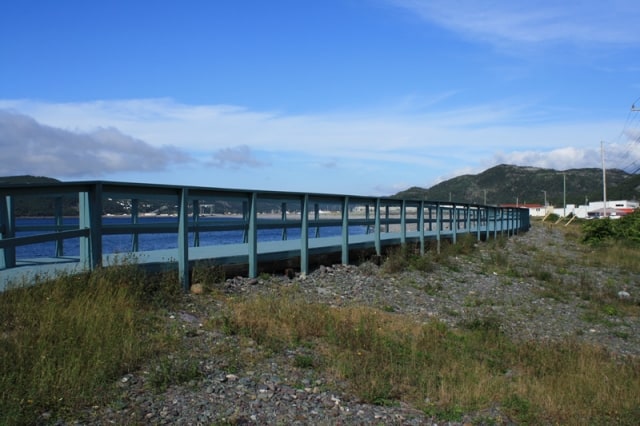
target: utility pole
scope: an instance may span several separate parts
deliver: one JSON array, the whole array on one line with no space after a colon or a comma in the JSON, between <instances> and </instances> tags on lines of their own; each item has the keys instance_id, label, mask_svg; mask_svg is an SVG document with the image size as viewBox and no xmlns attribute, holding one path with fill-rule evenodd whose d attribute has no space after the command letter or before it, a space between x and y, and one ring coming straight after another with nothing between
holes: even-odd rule
<instances>
[{"instance_id":1,"label":"utility pole","mask_svg":"<svg viewBox=\"0 0 640 426\"><path fill-rule=\"evenodd\" d=\"M540 191L544 193L544 201L545 211L546 209L548 204L547 203L547 192L546 190L542 190Z\"/></svg>"},{"instance_id":2,"label":"utility pole","mask_svg":"<svg viewBox=\"0 0 640 426\"><path fill-rule=\"evenodd\" d=\"M487 191L488 190L484 189L484 203L482 204L486 205L487 203Z\"/></svg>"}]
</instances>

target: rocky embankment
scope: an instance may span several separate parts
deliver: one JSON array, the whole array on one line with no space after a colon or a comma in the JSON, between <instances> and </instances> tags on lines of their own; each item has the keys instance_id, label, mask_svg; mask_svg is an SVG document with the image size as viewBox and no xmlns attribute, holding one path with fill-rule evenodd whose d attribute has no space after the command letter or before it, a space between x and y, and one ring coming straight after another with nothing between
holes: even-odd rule
<instances>
[{"instance_id":1,"label":"rocky embankment","mask_svg":"<svg viewBox=\"0 0 640 426\"><path fill-rule=\"evenodd\" d=\"M387 275L371 263L354 266L325 266L304 277L289 278L276 276L263 279L234 278L228 280L217 289L217 294L188 295L179 309L167 314L167 325L179 329L186 349L175 355L172 365L189 364L198 370L193 378L173 385L168 377L168 385L160 390L149 385L152 375L149 371L139 371L122 377L118 384L122 394L119 400L105 407L90 407L80 424L169 424L192 425L230 424L344 425L397 424L407 425L438 424L473 424L479 419L496 424L510 424L510 419L496 407L465 415L460 422L442 422L406 405L380 406L363 403L347 392L345 384L323 376L320 371L295 365L294 359L307 349L301 348L264 355L257 343L243 342L241 356L253 358L255 362L234 365L228 351L239 337L227 335L214 327L206 327L207 322L225 309L223 295L241 297L258 292L274 293L293 285L310 300L337 306L360 304L414 317L418 320L438 319L453 327L470 320L489 316L499 320L504 332L518 339L560 339L569 336L603 345L620 355L640 355L640 318L612 316L605 321L588 320L589 301L584 298L585 285L592 292L604 292L637 301L640 294L640 276L604 267L585 266L581 259L586 248L565 238L561 228L537 224L528 232L512 237L499 249L487 243L478 243L472 254L449 259L445 265L437 263L433 272L406 271Z\"/></svg>"}]
</instances>

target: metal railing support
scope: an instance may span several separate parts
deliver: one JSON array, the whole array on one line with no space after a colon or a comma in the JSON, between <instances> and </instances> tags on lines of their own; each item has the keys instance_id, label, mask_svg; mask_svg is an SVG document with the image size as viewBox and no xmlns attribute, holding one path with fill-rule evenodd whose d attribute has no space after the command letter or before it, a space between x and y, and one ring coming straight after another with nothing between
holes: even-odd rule
<instances>
[{"instance_id":1,"label":"metal railing support","mask_svg":"<svg viewBox=\"0 0 640 426\"><path fill-rule=\"evenodd\" d=\"M381 256L382 252L381 245L381 218L380 220L381 212L381 198L376 198L375 203L375 210L374 214L375 232L374 237L376 242L374 243L377 256Z\"/></svg>"},{"instance_id":2,"label":"metal railing support","mask_svg":"<svg viewBox=\"0 0 640 426\"><path fill-rule=\"evenodd\" d=\"M400 228L401 236L401 244L405 245L406 241L407 231L406 220L407 208L406 204L406 200L403 199L401 205L401 225L400 223L401 229Z\"/></svg>"},{"instance_id":3,"label":"metal railing support","mask_svg":"<svg viewBox=\"0 0 640 426\"><path fill-rule=\"evenodd\" d=\"M102 183L97 183L87 191L79 193L79 212L80 210L79 225L80 229L89 229L89 237L80 237L80 260L81 264L85 269L94 270L102 264L102 232L101 228L102 224Z\"/></svg>"},{"instance_id":4,"label":"metal railing support","mask_svg":"<svg viewBox=\"0 0 640 426\"><path fill-rule=\"evenodd\" d=\"M442 207L440 203L436 203L436 239L437 253L439 254L441 251L441 242L442 220Z\"/></svg>"},{"instance_id":5,"label":"metal railing support","mask_svg":"<svg viewBox=\"0 0 640 426\"><path fill-rule=\"evenodd\" d=\"M342 208L342 249L341 247L342 255L342 264L345 265L349 264L349 197L345 196L343 199Z\"/></svg>"},{"instance_id":6,"label":"metal railing support","mask_svg":"<svg viewBox=\"0 0 640 426\"><path fill-rule=\"evenodd\" d=\"M63 206L62 197L56 197L54 203L56 232L60 232L64 224L63 211ZM56 257L60 257L64 255L64 244L63 239L60 238L56 240Z\"/></svg>"},{"instance_id":7,"label":"metal railing support","mask_svg":"<svg viewBox=\"0 0 640 426\"><path fill-rule=\"evenodd\" d=\"M189 256L188 233L188 207L189 199L188 188L182 188L179 193L178 206L179 204L178 243L178 272L180 282L184 291L189 291L190 286L189 269Z\"/></svg>"},{"instance_id":8,"label":"metal railing support","mask_svg":"<svg viewBox=\"0 0 640 426\"><path fill-rule=\"evenodd\" d=\"M425 205L424 201L420 201L418 212L418 224L420 231L419 235L420 243L420 254L423 255L425 254L425 224L424 211Z\"/></svg>"},{"instance_id":9,"label":"metal railing support","mask_svg":"<svg viewBox=\"0 0 640 426\"><path fill-rule=\"evenodd\" d=\"M301 203L301 242L300 265L301 273L305 275L308 273L309 267L309 253L308 249L309 241L309 195L305 194L302 198Z\"/></svg>"},{"instance_id":10,"label":"metal railing support","mask_svg":"<svg viewBox=\"0 0 640 426\"><path fill-rule=\"evenodd\" d=\"M248 239L248 251L249 273L249 278L257 278L258 262L257 247L258 243L257 232L257 204L258 196L256 192L250 194L249 209Z\"/></svg>"},{"instance_id":11,"label":"metal railing support","mask_svg":"<svg viewBox=\"0 0 640 426\"><path fill-rule=\"evenodd\" d=\"M136 226L139 222L139 198L131 198L131 224ZM131 252L139 252L139 233L134 230L131 236Z\"/></svg>"},{"instance_id":12,"label":"metal railing support","mask_svg":"<svg viewBox=\"0 0 640 426\"><path fill-rule=\"evenodd\" d=\"M13 201L11 196L7 196L5 197L0 197L0 239L11 238L15 236L15 217L13 209ZM16 266L16 247L8 247L0 249L0 268L11 268Z\"/></svg>"}]
</instances>

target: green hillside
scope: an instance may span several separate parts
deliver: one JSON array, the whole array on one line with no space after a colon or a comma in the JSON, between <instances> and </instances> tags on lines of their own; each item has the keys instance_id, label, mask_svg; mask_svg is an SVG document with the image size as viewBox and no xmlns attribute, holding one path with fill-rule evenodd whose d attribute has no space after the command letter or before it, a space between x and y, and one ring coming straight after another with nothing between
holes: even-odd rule
<instances>
[{"instance_id":1,"label":"green hillside","mask_svg":"<svg viewBox=\"0 0 640 426\"><path fill-rule=\"evenodd\" d=\"M583 204L587 201L603 200L602 170L597 168L574 169L563 171L548 169L507 165L499 165L476 175L462 175L440 183L428 189L413 187L394 196L401 198L414 198L443 201L451 201L475 203L484 203L485 199L487 204L521 203L544 203L546 190L547 202L552 205L563 205L565 182L566 178L566 204ZM640 199L640 175L632 175L618 169L606 170L607 199Z\"/></svg>"}]
</instances>

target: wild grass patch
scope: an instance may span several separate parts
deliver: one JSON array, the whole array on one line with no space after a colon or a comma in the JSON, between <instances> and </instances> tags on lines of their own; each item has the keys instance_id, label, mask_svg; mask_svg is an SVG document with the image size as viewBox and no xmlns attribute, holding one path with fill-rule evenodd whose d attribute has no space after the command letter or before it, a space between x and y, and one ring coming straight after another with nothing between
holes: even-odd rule
<instances>
[{"instance_id":1,"label":"wild grass patch","mask_svg":"<svg viewBox=\"0 0 640 426\"><path fill-rule=\"evenodd\" d=\"M501 319L490 315L481 316L462 325L461 329L452 329L437 321L420 323L407 316L389 313L365 307L333 308L303 301L295 292L282 295L262 296L232 303L228 318L231 328L258 341L262 345L279 351L309 341L325 372L349 383L352 389L363 401L384 405L408 402L443 420L459 421L462 414L484 409L496 404L512 418L528 423L582 424L595 419L596 423L632 424L638 412L637 402L640 397L640 361L636 359L616 359L600 348L570 340L555 342L515 342L501 332ZM309 363L306 358L298 362L302 366Z\"/></svg>"},{"instance_id":2,"label":"wild grass patch","mask_svg":"<svg viewBox=\"0 0 640 426\"><path fill-rule=\"evenodd\" d=\"M62 417L82 406L101 403L111 392L114 381L121 375L135 368L167 343L159 326L159 320L156 313L160 306L172 303L180 293L178 282L164 276L150 276L133 265L123 265L119 267L101 269L89 274L63 275L49 282L43 282L27 288L14 288L0 294L0 424L33 424L41 413L46 412Z\"/></svg>"}]
</instances>

